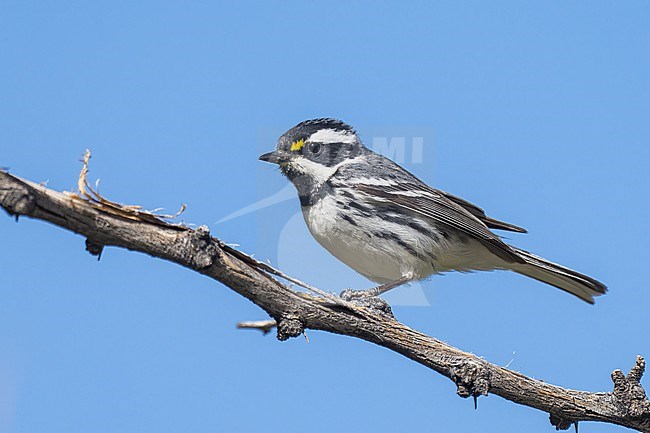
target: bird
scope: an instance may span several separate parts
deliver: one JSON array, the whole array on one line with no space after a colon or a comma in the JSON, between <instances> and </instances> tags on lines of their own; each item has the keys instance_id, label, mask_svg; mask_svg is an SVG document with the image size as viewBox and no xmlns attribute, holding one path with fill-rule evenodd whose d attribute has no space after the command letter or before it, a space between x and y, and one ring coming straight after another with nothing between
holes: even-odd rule
<instances>
[{"instance_id":1,"label":"bird","mask_svg":"<svg viewBox=\"0 0 650 433\"><path fill-rule=\"evenodd\" d=\"M345 290L346 298L371 297L378 296L396 287L434 275L455 271L463 272L509 270L559 288L593 305L595 297L606 293L607 287L596 279L508 244L492 230L526 233L524 228L489 217L483 209L460 197L429 186L398 164L366 147L353 127L339 120L331 118L318 118L301 122L287 131L279 138L275 150L260 156L260 160L278 165L281 172L295 186L306 225L317 242L339 260L379 286L366 290Z\"/></svg>"}]
</instances>

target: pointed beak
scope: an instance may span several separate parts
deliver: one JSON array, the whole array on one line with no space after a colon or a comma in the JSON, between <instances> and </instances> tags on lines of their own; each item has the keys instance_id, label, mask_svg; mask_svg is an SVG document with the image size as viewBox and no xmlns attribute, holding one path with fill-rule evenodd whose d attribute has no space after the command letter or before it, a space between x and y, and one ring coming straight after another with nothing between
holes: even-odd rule
<instances>
[{"instance_id":1,"label":"pointed beak","mask_svg":"<svg viewBox=\"0 0 650 433\"><path fill-rule=\"evenodd\" d=\"M288 160L288 156L282 153L276 152L278 151L274 151L272 152L266 153L260 156L259 160L271 163L279 164Z\"/></svg>"}]
</instances>

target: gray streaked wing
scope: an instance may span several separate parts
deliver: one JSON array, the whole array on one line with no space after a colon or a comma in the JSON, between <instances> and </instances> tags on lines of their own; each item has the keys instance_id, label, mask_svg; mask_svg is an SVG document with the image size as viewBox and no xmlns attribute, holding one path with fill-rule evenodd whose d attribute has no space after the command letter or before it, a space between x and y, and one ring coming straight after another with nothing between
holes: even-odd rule
<instances>
[{"instance_id":1,"label":"gray streaked wing","mask_svg":"<svg viewBox=\"0 0 650 433\"><path fill-rule=\"evenodd\" d=\"M483 222L486 226L490 228L504 230L521 233L527 233L527 230L521 227L492 218L487 216L483 209L466 200L447 192L439 190L435 190L447 198L461 206L477 218Z\"/></svg>"},{"instance_id":2,"label":"gray streaked wing","mask_svg":"<svg viewBox=\"0 0 650 433\"><path fill-rule=\"evenodd\" d=\"M524 263L524 260L497 236L489 230L484 223L467 209L439 192L428 187L423 187L415 183L401 181L379 186L366 183L355 183L354 187L379 202L387 202L415 213L425 216L466 234L478 240L492 252L504 260L511 263L516 262Z\"/></svg>"}]
</instances>

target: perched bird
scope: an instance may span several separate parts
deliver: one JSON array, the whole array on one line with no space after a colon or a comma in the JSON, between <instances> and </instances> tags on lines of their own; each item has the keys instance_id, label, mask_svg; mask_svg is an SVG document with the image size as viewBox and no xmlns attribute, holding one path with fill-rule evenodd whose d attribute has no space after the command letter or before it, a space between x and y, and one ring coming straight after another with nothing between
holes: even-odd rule
<instances>
[{"instance_id":1,"label":"perched bird","mask_svg":"<svg viewBox=\"0 0 650 433\"><path fill-rule=\"evenodd\" d=\"M508 244L489 229L526 233L523 228L488 217L481 208L452 194L430 187L393 161L366 148L352 127L336 119L320 118L299 123L281 136L274 151L260 156L261 160L278 164L281 172L296 186L305 221L313 237L334 256L370 280L382 285L366 291L347 291L348 297L378 295L407 282L450 271L511 270L564 290L589 303L594 303L594 297L606 293L606 286L595 279Z\"/></svg>"}]
</instances>

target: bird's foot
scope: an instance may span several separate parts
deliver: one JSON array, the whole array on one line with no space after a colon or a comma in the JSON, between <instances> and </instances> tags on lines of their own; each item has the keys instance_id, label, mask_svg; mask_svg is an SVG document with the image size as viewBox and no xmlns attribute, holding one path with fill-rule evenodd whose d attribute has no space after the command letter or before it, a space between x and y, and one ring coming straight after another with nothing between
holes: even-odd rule
<instances>
[{"instance_id":1,"label":"bird's foot","mask_svg":"<svg viewBox=\"0 0 650 433\"><path fill-rule=\"evenodd\" d=\"M359 290L347 289L342 291L339 296L344 300L351 303L374 310L384 315L387 315L393 317L392 309L388 303L377 295L376 290L372 289L366 290Z\"/></svg>"},{"instance_id":2,"label":"bird's foot","mask_svg":"<svg viewBox=\"0 0 650 433\"><path fill-rule=\"evenodd\" d=\"M376 295L372 289L366 290L354 290L349 288L342 291L339 296L343 299L347 301L351 301L359 299L367 298L376 297Z\"/></svg>"}]
</instances>

